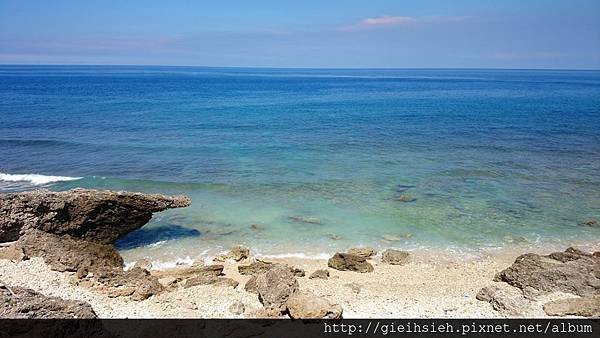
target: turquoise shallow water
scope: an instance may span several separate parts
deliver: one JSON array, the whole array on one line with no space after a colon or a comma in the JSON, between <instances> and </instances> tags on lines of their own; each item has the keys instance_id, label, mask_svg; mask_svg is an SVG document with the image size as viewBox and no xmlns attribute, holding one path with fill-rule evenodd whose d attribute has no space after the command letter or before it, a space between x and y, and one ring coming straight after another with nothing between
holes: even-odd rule
<instances>
[{"instance_id":1,"label":"turquoise shallow water","mask_svg":"<svg viewBox=\"0 0 600 338\"><path fill-rule=\"evenodd\" d=\"M0 66L0 191L26 190L42 186L59 190L75 187L104 188L190 195L194 201L191 207L157 214L150 224L117 243L127 257L149 256L167 260L213 253L234 244L245 244L264 254L321 253L360 244L387 247L475 250L521 244L599 242L600 228L582 226L581 221L600 216L600 71L451 70L310 70L168 67Z\"/></svg>"}]
</instances>

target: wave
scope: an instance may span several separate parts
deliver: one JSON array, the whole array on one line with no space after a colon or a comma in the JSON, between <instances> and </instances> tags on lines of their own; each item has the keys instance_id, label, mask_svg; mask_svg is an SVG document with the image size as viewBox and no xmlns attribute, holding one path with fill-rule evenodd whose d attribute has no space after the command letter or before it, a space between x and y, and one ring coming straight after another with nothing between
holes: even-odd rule
<instances>
[{"instance_id":1,"label":"wave","mask_svg":"<svg viewBox=\"0 0 600 338\"><path fill-rule=\"evenodd\" d=\"M0 181L11 182L27 182L33 185L44 185L57 182L70 181L82 179L82 177L55 176L42 175L38 174L14 174L0 173Z\"/></svg>"}]
</instances>

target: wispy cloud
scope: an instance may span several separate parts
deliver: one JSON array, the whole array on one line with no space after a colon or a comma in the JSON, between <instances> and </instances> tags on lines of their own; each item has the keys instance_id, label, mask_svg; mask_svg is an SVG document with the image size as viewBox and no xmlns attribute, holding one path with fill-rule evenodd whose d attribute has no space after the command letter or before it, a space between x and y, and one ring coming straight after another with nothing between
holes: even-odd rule
<instances>
[{"instance_id":1,"label":"wispy cloud","mask_svg":"<svg viewBox=\"0 0 600 338\"><path fill-rule=\"evenodd\" d=\"M407 26L419 23L448 23L464 21L470 17L464 16L430 16L422 17L400 16L380 16L378 17L366 18L354 24L345 26L338 27L338 30L343 31L353 31L379 27L400 26Z\"/></svg>"},{"instance_id":2,"label":"wispy cloud","mask_svg":"<svg viewBox=\"0 0 600 338\"><path fill-rule=\"evenodd\" d=\"M358 24L365 26L372 26L393 25L405 25L413 23L416 21L416 18L407 16L380 16L382 17L368 18L364 19Z\"/></svg>"}]
</instances>

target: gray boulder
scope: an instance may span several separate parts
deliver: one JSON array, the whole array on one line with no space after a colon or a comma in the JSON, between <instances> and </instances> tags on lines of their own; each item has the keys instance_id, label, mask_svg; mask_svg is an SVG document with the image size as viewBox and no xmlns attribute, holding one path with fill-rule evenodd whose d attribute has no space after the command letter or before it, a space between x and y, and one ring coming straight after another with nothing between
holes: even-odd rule
<instances>
[{"instance_id":1,"label":"gray boulder","mask_svg":"<svg viewBox=\"0 0 600 338\"><path fill-rule=\"evenodd\" d=\"M259 299L266 308L273 308L285 311L285 304L289 297L299 289L299 284L292 272L286 267L282 265L278 265L269 270L265 273L257 276L256 282Z\"/></svg>"},{"instance_id":2,"label":"gray boulder","mask_svg":"<svg viewBox=\"0 0 600 338\"><path fill-rule=\"evenodd\" d=\"M10 287L0 284L0 314L0 318L7 319L92 319L97 317L91 306L84 302L70 300L66 300L56 297L48 297L29 289L18 287Z\"/></svg>"},{"instance_id":3,"label":"gray boulder","mask_svg":"<svg viewBox=\"0 0 600 338\"><path fill-rule=\"evenodd\" d=\"M600 257L569 247L565 252L558 252L546 256L530 253L519 256L512 265L498 274L496 279L522 289L530 287L543 292L549 292L560 291L585 297L600 293Z\"/></svg>"},{"instance_id":4,"label":"gray boulder","mask_svg":"<svg viewBox=\"0 0 600 338\"><path fill-rule=\"evenodd\" d=\"M386 249L382 254L382 262L393 265L403 265L409 262L409 252L392 249Z\"/></svg>"},{"instance_id":5,"label":"gray boulder","mask_svg":"<svg viewBox=\"0 0 600 338\"><path fill-rule=\"evenodd\" d=\"M35 229L45 232L58 235L69 235L75 238L103 244L110 244L125 234L141 227L151 219L152 213L174 208L190 206L191 200L185 196L177 196L173 197L164 195L80 189L74 189L68 191L56 192L45 190L38 190L18 193L0 194L0 242L8 242L17 240L21 235L30 230Z\"/></svg>"}]
</instances>

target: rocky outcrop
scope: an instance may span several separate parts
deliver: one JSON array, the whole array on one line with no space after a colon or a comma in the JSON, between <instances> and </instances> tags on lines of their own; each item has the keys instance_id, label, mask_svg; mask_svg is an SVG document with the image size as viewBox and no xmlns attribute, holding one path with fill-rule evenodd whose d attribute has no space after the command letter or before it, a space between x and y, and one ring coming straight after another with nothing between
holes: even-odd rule
<instances>
[{"instance_id":1,"label":"rocky outcrop","mask_svg":"<svg viewBox=\"0 0 600 338\"><path fill-rule=\"evenodd\" d=\"M202 285L229 286L234 288L238 286L238 282L230 278L222 277L224 266L216 264L214 265L204 265L198 263L186 268L178 268L161 271L156 271L153 273L164 286L175 288L181 286L188 288L193 286Z\"/></svg>"},{"instance_id":2,"label":"rocky outcrop","mask_svg":"<svg viewBox=\"0 0 600 338\"><path fill-rule=\"evenodd\" d=\"M558 252L546 256L530 253L519 256L510 267L500 272L497 276L497 280L505 282L521 289L528 287L544 292L560 291L585 297L600 293L600 258L573 248L569 248L563 252Z\"/></svg>"},{"instance_id":3,"label":"rocky outcrop","mask_svg":"<svg viewBox=\"0 0 600 338\"><path fill-rule=\"evenodd\" d=\"M356 248L350 248L347 252L347 253L356 255L361 257L368 258L369 258L376 255L378 253L377 252L374 248L370 247L358 247Z\"/></svg>"},{"instance_id":4,"label":"rocky outcrop","mask_svg":"<svg viewBox=\"0 0 600 338\"><path fill-rule=\"evenodd\" d=\"M386 249L382 254L382 262L393 265L403 265L409 262L409 252L392 249Z\"/></svg>"},{"instance_id":5,"label":"rocky outcrop","mask_svg":"<svg viewBox=\"0 0 600 338\"><path fill-rule=\"evenodd\" d=\"M363 273L369 272L373 272L373 267L370 263L366 261L366 258L357 255L346 253L336 253L333 257L328 260L328 266L337 270L346 271L351 271Z\"/></svg>"},{"instance_id":6,"label":"rocky outcrop","mask_svg":"<svg viewBox=\"0 0 600 338\"><path fill-rule=\"evenodd\" d=\"M524 315L529 311L531 306L529 301L523 297L522 291L514 287L501 283L501 284L488 286L481 289L476 296L476 299L490 303L492 305L493 309L507 316L520 316Z\"/></svg>"},{"instance_id":7,"label":"rocky outcrop","mask_svg":"<svg viewBox=\"0 0 600 338\"><path fill-rule=\"evenodd\" d=\"M112 245L102 244L80 240L76 240L67 235L60 236L51 234L36 230L31 230L21 237L15 244L17 248L22 250L25 255L29 257L42 257L52 270L77 272L84 275L90 272L115 268L121 269L123 265L123 259Z\"/></svg>"},{"instance_id":8,"label":"rocky outcrop","mask_svg":"<svg viewBox=\"0 0 600 338\"><path fill-rule=\"evenodd\" d=\"M92 308L89 304L82 302L70 300L66 300L56 297L47 297L32 290L19 287L10 287L0 284L0 318L21 319L92 319L97 317Z\"/></svg>"},{"instance_id":9,"label":"rocky outcrop","mask_svg":"<svg viewBox=\"0 0 600 338\"><path fill-rule=\"evenodd\" d=\"M299 285L298 282L291 271L286 267L282 265L277 265L266 272L257 276L256 282L259 299L266 309L267 308L280 309L281 311L285 311L285 304L289 297L299 289Z\"/></svg>"},{"instance_id":10,"label":"rocky outcrop","mask_svg":"<svg viewBox=\"0 0 600 338\"><path fill-rule=\"evenodd\" d=\"M163 291L164 287L159 283L157 277L153 276L146 270L139 268L133 268L126 271L119 269L111 269L99 270L84 276L80 276L80 279L76 280L75 284L87 287L93 290L107 295L112 298L119 297L129 297L133 300L144 300Z\"/></svg>"},{"instance_id":11,"label":"rocky outcrop","mask_svg":"<svg viewBox=\"0 0 600 338\"><path fill-rule=\"evenodd\" d=\"M297 292L288 297L286 304L289 315L292 319L342 319L342 307L336 304L333 304L324 298L317 296L310 292Z\"/></svg>"},{"instance_id":12,"label":"rocky outcrop","mask_svg":"<svg viewBox=\"0 0 600 338\"><path fill-rule=\"evenodd\" d=\"M74 189L69 191L55 192L44 190L5 194L0 195L0 242L14 241L29 230L37 230L57 235L68 235L72 237L102 244L108 244L113 242L121 236L141 227L151 219L153 213L168 209L188 206L191 202L189 198L184 196L169 196L150 194L80 189Z\"/></svg>"},{"instance_id":13,"label":"rocky outcrop","mask_svg":"<svg viewBox=\"0 0 600 338\"><path fill-rule=\"evenodd\" d=\"M256 275L254 276L253 276L245 283L244 288L245 291L251 293L258 293L256 281L257 277Z\"/></svg>"},{"instance_id":14,"label":"rocky outcrop","mask_svg":"<svg viewBox=\"0 0 600 338\"><path fill-rule=\"evenodd\" d=\"M544 304L543 308L547 315L552 316L566 316L570 315L588 317L600 317L600 295L596 295L591 297L562 299L553 301Z\"/></svg>"}]
</instances>

